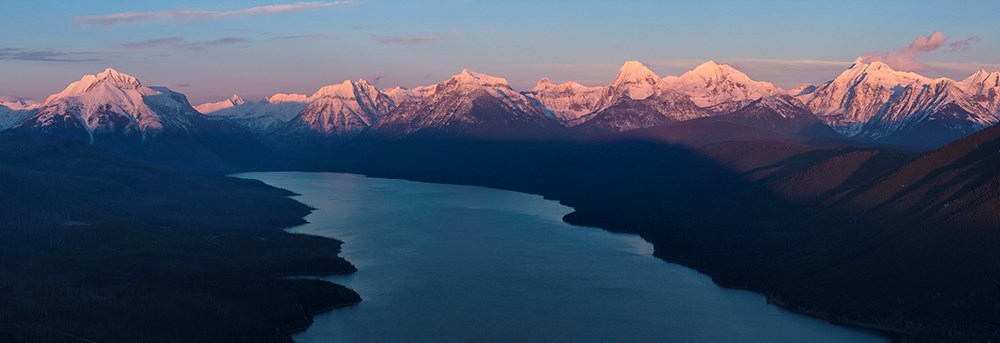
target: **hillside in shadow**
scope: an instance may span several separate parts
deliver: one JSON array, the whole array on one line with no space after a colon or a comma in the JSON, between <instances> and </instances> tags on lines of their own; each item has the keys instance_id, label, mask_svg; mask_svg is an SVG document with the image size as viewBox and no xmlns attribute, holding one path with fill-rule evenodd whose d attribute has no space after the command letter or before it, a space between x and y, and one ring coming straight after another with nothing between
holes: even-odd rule
<instances>
[{"instance_id":1,"label":"hillside in shadow","mask_svg":"<svg viewBox=\"0 0 1000 343\"><path fill-rule=\"evenodd\" d=\"M310 208L287 197L292 193L249 180L205 176L169 170L119 157L114 154L69 140L1 135L0 140L0 271L0 342L51 342L132 341L155 342L200 341L289 342L289 333L309 325L314 312L358 302L360 297L349 289L324 281L283 279L277 275L349 273L356 269L338 256L340 241L285 233L282 228L301 223Z\"/></svg>"}]
</instances>

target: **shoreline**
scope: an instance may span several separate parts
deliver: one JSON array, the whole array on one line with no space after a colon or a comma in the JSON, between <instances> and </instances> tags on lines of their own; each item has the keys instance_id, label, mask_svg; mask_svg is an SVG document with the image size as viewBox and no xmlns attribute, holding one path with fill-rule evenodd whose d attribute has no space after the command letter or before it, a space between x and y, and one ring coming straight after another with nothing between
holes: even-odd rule
<instances>
[{"instance_id":1,"label":"shoreline","mask_svg":"<svg viewBox=\"0 0 1000 343\"><path fill-rule=\"evenodd\" d=\"M741 290L756 293L764 296L766 303L777 307L789 312L825 321L831 324L867 330L887 338L892 342L900 342L906 337L910 335L910 333L882 326L856 321L837 319L827 312L806 309L799 305L781 300L774 295L759 291L751 287L742 286L722 281L717 277L707 273L701 269L693 267L654 253L653 256L658 259L665 262L682 266L689 268L709 277L715 285L726 289ZM653 245L655 250L655 243L646 241Z\"/></svg>"},{"instance_id":2,"label":"shoreline","mask_svg":"<svg viewBox=\"0 0 1000 343\"><path fill-rule=\"evenodd\" d=\"M314 317L316 315L332 311L338 309L348 307L352 307L359 304L364 300L360 300L356 301L340 304L334 305L316 310L310 314ZM288 330L284 333L290 336L294 334L306 331L314 323L314 319L311 319L309 323L301 327Z\"/></svg>"}]
</instances>

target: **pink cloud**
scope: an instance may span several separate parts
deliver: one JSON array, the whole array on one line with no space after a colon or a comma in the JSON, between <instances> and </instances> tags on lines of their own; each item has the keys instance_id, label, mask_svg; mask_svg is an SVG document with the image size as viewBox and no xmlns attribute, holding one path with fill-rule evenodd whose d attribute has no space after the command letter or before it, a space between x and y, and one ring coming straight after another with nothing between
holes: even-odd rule
<instances>
[{"instance_id":1,"label":"pink cloud","mask_svg":"<svg viewBox=\"0 0 1000 343\"><path fill-rule=\"evenodd\" d=\"M202 20L218 19L232 17L246 17L288 12L294 12L334 7L350 4L350 1L311 1L284 4L260 6L224 11L212 11L188 9L182 8L178 9L146 12L127 12L99 15L75 17L77 21L83 24L94 25L112 25L136 22L170 20L182 22Z\"/></svg>"},{"instance_id":2,"label":"pink cloud","mask_svg":"<svg viewBox=\"0 0 1000 343\"><path fill-rule=\"evenodd\" d=\"M971 36L966 39L962 40L958 40L951 43L946 51L949 52L953 52L964 51L969 49L976 43L980 42L980 38L977 36Z\"/></svg>"},{"instance_id":3,"label":"pink cloud","mask_svg":"<svg viewBox=\"0 0 1000 343\"><path fill-rule=\"evenodd\" d=\"M869 53L861 56L862 62L869 63L875 61L881 61L898 70L909 71L926 71L929 67L918 59L924 54L939 50L948 43L949 39L940 31L936 31L928 36L919 35L910 45L897 51L879 52ZM966 40L953 42L950 46L955 46L961 50L964 46L971 46L971 38L978 42L978 38L972 37ZM960 51L949 47L948 51Z\"/></svg>"},{"instance_id":4,"label":"pink cloud","mask_svg":"<svg viewBox=\"0 0 1000 343\"><path fill-rule=\"evenodd\" d=\"M906 50L930 52L941 48L949 40L941 31L935 31L929 36L919 35Z\"/></svg>"},{"instance_id":5,"label":"pink cloud","mask_svg":"<svg viewBox=\"0 0 1000 343\"><path fill-rule=\"evenodd\" d=\"M189 42L179 37L167 37L169 38L150 39L134 42L126 43L121 46L130 49L146 49L169 48L184 48L194 50L200 50L207 48L239 44L249 42L248 39L237 37L226 37L208 41Z\"/></svg>"}]
</instances>

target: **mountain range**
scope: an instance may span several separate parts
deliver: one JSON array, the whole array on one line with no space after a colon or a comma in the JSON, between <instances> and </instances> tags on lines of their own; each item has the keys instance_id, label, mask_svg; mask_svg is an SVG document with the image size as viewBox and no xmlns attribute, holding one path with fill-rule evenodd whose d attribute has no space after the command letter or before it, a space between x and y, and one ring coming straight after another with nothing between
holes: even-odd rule
<instances>
[{"instance_id":1,"label":"mountain range","mask_svg":"<svg viewBox=\"0 0 1000 343\"><path fill-rule=\"evenodd\" d=\"M783 90L768 82L756 81L729 65L708 61L679 76L660 77L640 62L628 61L620 69L614 80L606 86L586 86L574 81L557 84L543 77L531 91L516 92L507 85L506 80L466 70L439 84L411 89L393 88L383 92L393 101L376 110L369 107L370 101L356 102L355 113L368 113L362 121L317 121L317 111L289 106L269 117L272 124L283 121L298 128L281 130L288 133L308 131L327 136L357 135L362 131L395 136L434 128L439 131L467 132L471 123L487 124L457 112L468 111L456 97L479 98L483 94L496 93L505 105L498 107L506 118L538 118L538 112L566 130L554 129L550 123L540 124L547 130L581 136L612 133L707 117L724 116L739 113L743 115L742 124L768 127L772 130L786 131L782 121L792 118L802 124L803 120L820 122L844 137L863 141L928 148L937 147L996 123L1000 106L1000 72L980 71L960 82L945 78L932 79L910 72L898 72L881 62L865 62L859 58L833 80L819 85L807 85L791 90ZM223 102L201 105L206 113L237 119L260 114L259 105L244 104L236 97ZM273 103L275 98L284 99L294 98L296 103L307 104L317 100L317 96L277 94L262 103ZM435 93L466 80L479 78L490 82L469 82L463 92ZM215 104L223 104L227 109L210 111ZM415 116L413 112L437 112L432 115ZM758 113L756 117L745 117L750 112ZM465 118L452 122L447 117ZM831 130L822 130L826 136Z\"/></svg>"},{"instance_id":2,"label":"mountain range","mask_svg":"<svg viewBox=\"0 0 1000 343\"><path fill-rule=\"evenodd\" d=\"M122 150L148 150L156 146L185 145L227 156L231 149L295 148L336 144L359 137L396 139L413 136L445 136L504 140L588 137L692 120L723 121L798 136L839 136L861 141L924 148L938 147L997 123L1000 106L1000 72L979 71L961 82L945 78L931 79L915 73L895 71L883 62L866 62L859 58L833 80L819 85L809 85L785 91L768 82L756 81L729 65L708 61L681 75L661 77L638 61L627 61L607 86L585 86L574 81L556 84L543 77L531 91L515 91L504 79L466 69L439 84L408 89L396 87L383 91L362 79L324 86L311 95L279 94L257 101L247 101L237 95L221 101L192 106L184 95L162 87L148 87L135 78L110 68L99 74L86 76L39 104L7 96L0 105L0 128L30 134L58 135Z\"/></svg>"}]
</instances>

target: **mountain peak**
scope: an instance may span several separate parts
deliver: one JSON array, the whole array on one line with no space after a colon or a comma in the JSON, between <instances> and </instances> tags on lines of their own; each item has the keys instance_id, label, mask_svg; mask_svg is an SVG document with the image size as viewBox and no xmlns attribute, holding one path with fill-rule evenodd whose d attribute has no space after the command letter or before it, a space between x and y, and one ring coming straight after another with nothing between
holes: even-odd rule
<instances>
[{"instance_id":1,"label":"mountain peak","mask_svg":"<svg viewBox=\"0 0 1000 343\"><path fill-rule=\"evenodd\" d=\"M856 59L848 69L848 70L869 71L867 72L876 71L880 71L890 73L897 72L893 68L881 60L865 56L861 56Z\"/></svg>"},{"instance_id":2,"label":"mountain peak","mask_svg":"<svg viewBox=\"0 0 1000 343\"><path fill-rule=\"evenodd\" d=\"M205 103L200 105L194 106L197 111L203 114L206 114L233 107L242 105L246 103L244 99L238 95L235 94L228 98L228 99L216 102Z\"/></svg>"},{"instance_id":3,"label":"mountain peak","mask_svg":"<svg viewBox=\"0 0 1000 343\"><path fill-rule=\"evenodd\" d=\"M356 83L350 80L345 80L338 84L329 85L322 87L313 94L311 98L330 97L348 99L355 98L355 88L356 86L360 87L367 86L367 83L358 82Z\"/></svg>"},{"instance_id":4,"label":"mountain peak","mask_svg":"<svg viewBox=\"0 0 1000 343\"><path fill-rule=\"evenodd\" d=\"M680 76L669 76L664 79L664 83L668 86L690 96L692 101L699 107L705 108L732 102L754 100L780 92L772 83L752 80L749 76L727 64L722 64L709 60L686 72Z\"/></svg>"},{"instance_id":5,"label":"mountain peak","mask_svg":"<svg viewBox=\"0 0 1000 343\"><path fill-rule=\"evenodd\" d=\"M109 67L102 72L96 75L100 79L111 77L131 77L131 76L124 73L122 73L113 68Z\"/></svg>"},{"instance_id":6,"label":"mountain peak","mask_svg":"<svg viewBox=\"0 0 1000 343\"><path fill-rule=\"evenodd\" d=\"M622 81L644 81L650 79L660 79L657 75L640 62L635 60L631 60L625 62L620 68L615 82Z\"/></svg>"},{"instance_id":7,"label":"mountain peak","mask_svg":"<svg viewBox=\"0 0 1000 343\"><path fill-rule=\"evenodd\" d=\"M136 88L141 85L138 79L130 75L118 71L110 67L95 76L96 80L91 86L92 87L99 83L106 82L110 82L115 86L121 88Z\"/></svg>"},{"instance_id":8,"label":"mountain peak","mask_svg":"<svg viewBox=\"0 0 1000 343\"><path fill-rule=\"evenodd\" d=\"M0 94L0 106L3 106L13 110L22 110L37 108L40 104L32 100L19 97Z\"/></svg>"},{"instance_id":9,"label":"mountain peak","mask_svg":"<svg viewBox=\"0 0 1000 343\"><path fill-rule=\"evenodd\" d=\"M64 98L81 96L88 93L94 92L103 94L108 92L108 89L116 89L126 91L138 91L138 94L145 95L159 94L161 92L144 86L138 79L132 76L118 71L112 68L108 68L101 72L95 75L85 75L78 81L74 82L69 85L61 92L50 96L46 99L46 103L50 101Z\"/></svg>"},{"instance_id":10,"label":"mountain peak","mask_svg":"<svg viewBox=\"0 0 1000 343\"><path fill-rule=\"evenodd\" d=\"M709 60L705 62L704 62L695 68L694 70L713 70L718 69L724 66L728 67L728 65L718 63L713 60Z\"/></svg>"},{"instance_id":11,"label":"mountain peak","mask_svg":"<svg viewBox=\"0 0 1000 343\"><path fill-rule=\"evenodd\" d=\"M884 70L888 72L893 72L895 71L892 67L885 63L881 61L876 60L869 63L868 66L869 69L878 71L880 70Z\"/></svg>"},{"instance_id":12,"label":"mountain peak","mask_svg":"<svg viewBox=\"0 0 1000 343\"><path fill-rule=\"evenodd\" d=\"M623 90L625 95L634 100L643 100L656 93L660 77L653 72L640 62L632 60L624 63L620 69L615 79L610 85L610 89L618 89Z\"/></svg>"},{"instance_id":13,"label":"mountain peak","mask_svg":"<svg viewBox=\"0 0 1000 343\"><path fill-rule=\"evenodd\" d=\"M961 82L964 83L994 83L994 86L1000 86L1000 71L994 72L990 72L984 69L979 70Z\"/></svg>"},{"instance_id":14,"label":"mountain peak","mask_svg":"<svg viewBox=\"0 0 1000 343\"><path fill-rule=\"evenodd\" d=\"M708 60L680 77L689 79L696 78L707 80L733 79L738 82L748 82L752 81L747 75L727 64L721 64L714 62L716 61Z\"/></svg>"},{"instance_id":15,"label":"mountain peak","mask_svg":"<svg viewBox=\"0 0 1000 343\"><path fill-rule=\"evenodd\" d=\"M507 79L492 76L476 72L466 68L459 73L451 77L448 81L453 81L459 84L484 86L491 87L508 87Z\"/></svg>"},{"instance_id":16,"label":"mountain peak","mask_svg":"<svg viewBox=\"0 0 1000 343\"><path fill-rule=\"evenodd\" d=\"M872 83L879 83L888 86L899 84L926 83L930 83L934 80L913 72L897 71L883 61L862 56L856 59L854 63L846 70L837 77L834 81L854 80Z\"/></svg>"},{"instance_id":17,"label":"mountain peak","mask_svg":"<svg viewBox=\"0 0 1000 343\"><path fill-rule=\"evenodd\" d=\"M536 84L534 88L531 90L537 92L542 91L550 87L554 86L554 85L551 80L547 77L542 77Z\"/></svg>"}]
</instances>

